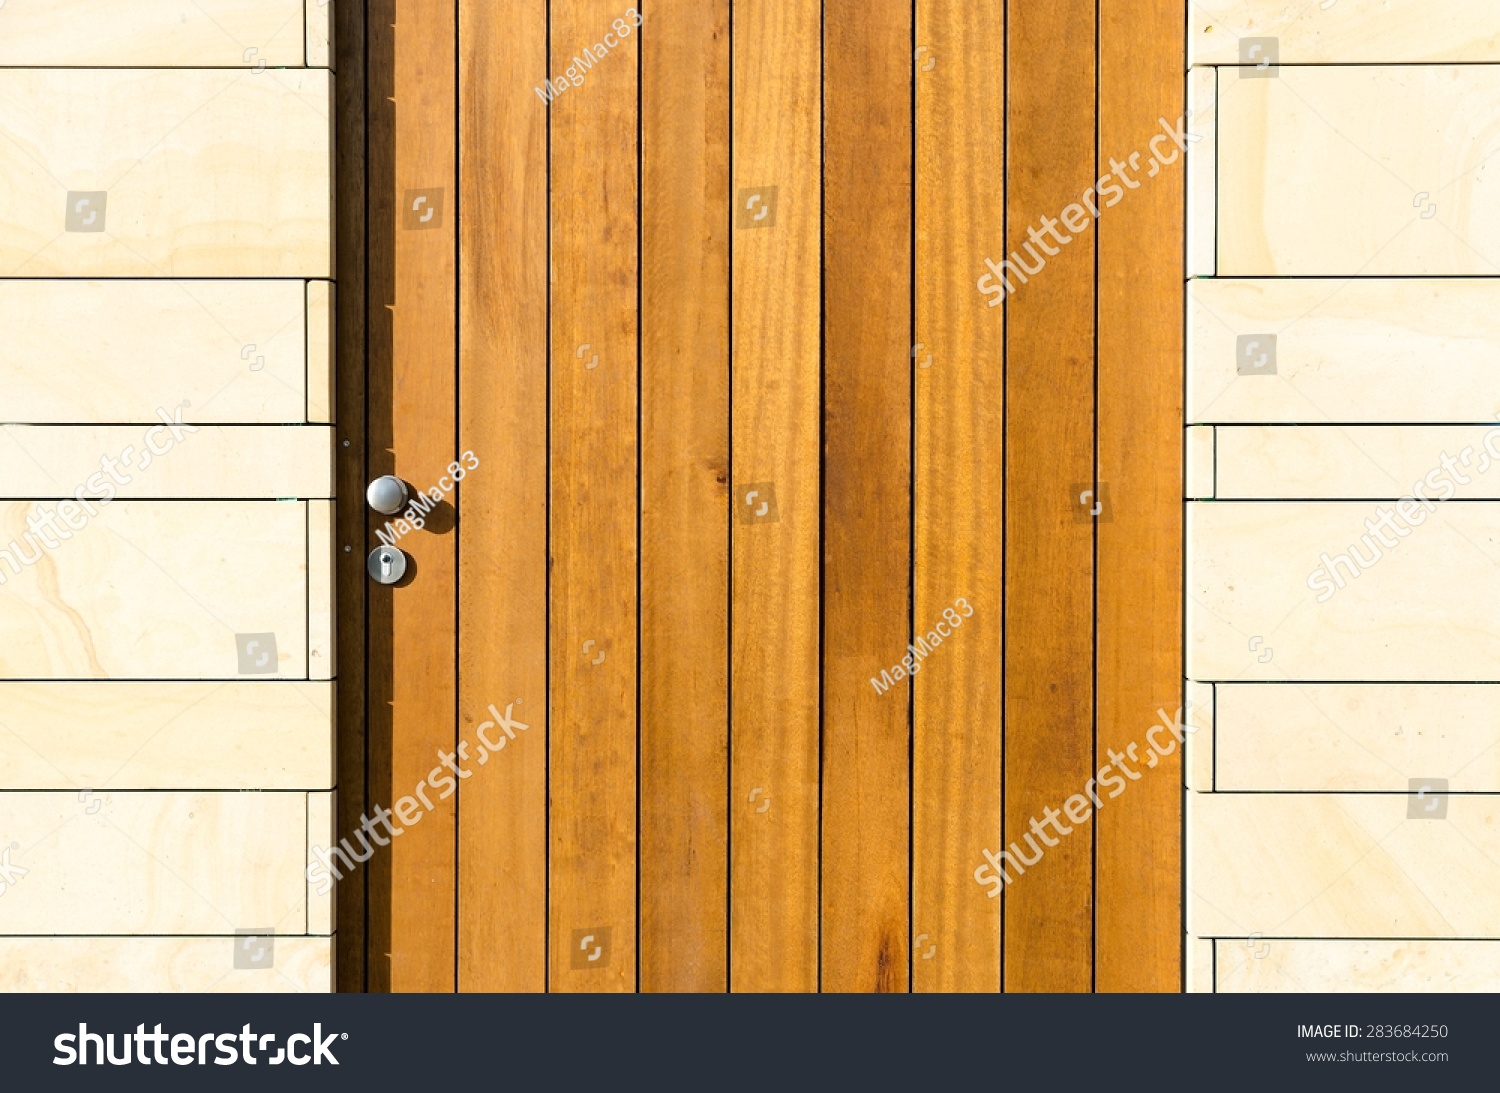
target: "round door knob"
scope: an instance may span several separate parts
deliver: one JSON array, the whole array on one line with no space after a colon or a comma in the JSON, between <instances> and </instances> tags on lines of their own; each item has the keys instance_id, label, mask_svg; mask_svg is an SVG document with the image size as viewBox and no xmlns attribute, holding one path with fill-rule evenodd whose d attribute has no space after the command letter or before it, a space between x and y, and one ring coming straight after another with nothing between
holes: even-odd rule
<instances>
[{"instance_id":1,"label":"round door knob","mask_svg":"<svg viewBox=\"0 0 1500 1093\"><path fill-rule=\"evenodd\" d=\"M407 556L398 547L381 545L371 552L367 560L367 568L371 577L380 584L389 585L399 582L406 572Z\"/></svg>"},{"instance_id":2,"label":"round door knob","mask_svg":"<svg viewBox=\"0 0 1500 1093\"><path fill-rule=\"evenodd\" d=\"M408 490L406 484L399 478L393 475L384 475L371 482L367 488L367 502L374 511L386 515L392 515L399 512L406 506L408 499Z\"/></svg>"}]
</instances>

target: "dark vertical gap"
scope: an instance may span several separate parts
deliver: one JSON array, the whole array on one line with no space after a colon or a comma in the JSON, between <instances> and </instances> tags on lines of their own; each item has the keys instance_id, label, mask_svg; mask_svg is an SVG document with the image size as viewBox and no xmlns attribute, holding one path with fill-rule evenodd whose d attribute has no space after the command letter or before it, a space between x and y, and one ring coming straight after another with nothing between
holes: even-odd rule
<instances>
[{"instance_id":1,"label":"dark vertical gap","mask_svg":"<svg viewBox=\"0 0 1500 1093\"><path fill-rule=\"evenodd\" d=\"M826 226L825 218L826 196L826 0L820 0L820 60L819 83L820 106L819 247L820 252L819 323L819 461L818 554L819 581L818 598L818 801L817 957L816 980L818 993L822 993L823 943L823 818L824 782L825 682L826 574L825 541L827 472L826 463Z\"/></svg>"},{"instance_id":2,"label":"dark vertical gap","mask_svg":"<svg viewBox=\"0 0 1500 1093\"><path fill-rule=\"evenodd\" d=\"M308 33L310 21L307 4L310 0L303 0L303 12L304 16L302 25L303 69L310 67L310 56L308 48ZM334 62L330 48L329 64L331 69ZM330 26L333 19L331 12L328 16Z\"/></svg>"},{"instance_id":3,"label":"dark vertical gap","mask_svg":"<svg viewBox=\"0 0 1500 1093\"><path fill-rule=\"evenodd\" d=\"M642 421L643 403L642 394L643 362L642 355L643 299L642 252L643 236L642 221L644 184L643 161L644 55L646 47L646 33L644 29L644 12L640 12L642 20L637 48L637 105L636 128L637 154L636 238L636 369L636 469L637 473L635 606L636 622L635 723L636 774L635 785L635 990L640 992L641 970L641 860L642 856L641 823L641 676L643 668L641 610L642 509L643 491Z\"/></svg>"},{"instance_id":4,"label":"dark vertical gap","mask_svg":"<svg viewBox=\"0 0 1500 1093\"><path fill-rule=\"evenodd\" d=\"M725 956L725 993L732 993L733 869L733 839L732 834L734 795L733 772L733 682L734 540L733 501L736 489L734 471L734 319L733 298L735 231L734 119L735 115L734 74L734 0L728 0L727 20L728 78L727 88L728 158L727 192L725 196L727 253L726 335L727 399L727 482L731 503L725 510L728 555L726 571L726 755L725 812L726 825Z\"/></svg>"},{"instance_id":5,"label":"dark vertical gap","mask_svg":"<svg viewBox=\"0 0 1500 1093\"><path fill-rule=\"evenodd\" d=\"M545 731L544 856L544 937L543 982L544 992L550 991L551 953L551 787L550 776L552 713L551 671L552 545L551 532L552 496L552 366L553 362L552 289L552 110L549 102L546 108L546 205L547 239L545 256L546 314L546 503L546 531L544 548L545 596L544 652L545 692ZM551 17L550 2L543 2L546 23L543 71L544 78L551 63Z\"/></svg>"},{"instance_id":6,"label":"dark vertical gap","mask_svg":"<svg viewBox=\"0 0 1500 1093\"><path fill-rule=\"evenodd\" d=\"M1009 501L1008 478L1008 423L1011 409L1008 382L1008 351L1010 336L1010 292L1002 293L1001 383L1002 387L1001 446L1002 466L1001 480L1000 613L1001 617L999 679L1001 744L999 762L999 787L1000 805L999 824L1000 848L1005 849L1006 793L1007 648L1009 630L1007 610L1008 590L1008 559L1007 546ZM1002 235L1002 260L1008 247L1008 198L1010 166L1009 129L1009 88L1012 75L1009 45L1009 12L1010 0L1006 0L1003 10L1002 41L1003 87L1001 121L1002 165L1001 177ZM1005 993L1005 917L1008 885L1002 884L1000 893L999 924L999 993Z\"/></svg>"},{"instance_id":7,"label":"dark vertical gap","mask_svg":"<svg viewBox=\"0 0 1500 1093\"><path fill-rule=\"evenodd\" d=\"M917 339L917 276L918 158L917 129L919 113L916 56L918 32L918 0L911 0L910 120L911 124L910 167L911 171L909 239L909 344L915 346ZM908 993L914 992L915 957L912 940L915 935L915 833L916 684L913 676L908 689L908 911L907 923ZM916 360L914 348L908 355L909 381L909 453L908 568L908 635L910 645L915 641L916 563L917 409Z\"/></svg>"},{"instance_id":8,"label":"dark vertical gap","mask_svg":"<svg viewBox=\"0 0 1500 1093\"><path fill-rule=\"evenodd\" d=\"M370 176L370 48L369 11L365 9L362 33L362 65L360 74L364 84L361 108L363 135L362 155L364 160L363 214L363 291L360 298L366 332L362 348L363 389L361 393L364 409L359 457L363 470L361 481L368 481L369 424L370 420L370 340L368 334L368 320L370 305L370 197L372 180ZM370 752L369 711L370 647L369 580L362 580L361 585L363 602L361 636L363 671L363 698L364 732L361 815L366 816L370 800ZM371 917L370 881L373 869L361 869L363 912L361 916L360 975L361 993L369 992L370 921ZM360 553L364 552L369 536L360 542ZM359 504L358 499L346 499L345 503Z\"/></svg>"},{"instance_id":9,"label":"dark vertical gap","mask_svg":"<svg viewBox=\"0 0 1500 1093\"><path fill-rule=\"evenodd\" d=\"M1091 574L1092 592L1091 628L1092 676L1091 697L1091 772L1098 770L1099 700L1099 557L1100 520L1105 514L1099 492L1100 448L1100 262L1102 225L1096 225L1093 249L1094 264L1093 337L1093 502L1100 507L1100 515L1090 520L1093 553ZM1099 914L1098 867L1100 824L1091 824L1091 924L1092 932L1090 980L1092 992L1097 993L1098 967L1098 918ZM1101 0L1095 0L1096 8L1094 131L1094 179L1099 176L1099 154L1102 125L1102 70L1104 59Z\"/></svg>"},{"instance_id":10,"label":"dark vertical gap","mask_svg":"<svg viewBox=\"0 0 1500 1093\"><path fill-rule=\"evenodd\" d=\"M453 48L454 107L453 111L454 161L453 243L454 257L454 385L453 450L457 460L462 449L461 416L462 392L462 248L461 217L463 145L462 140L462 76L460 28L462 5L461 0L454 7ZM452 647L454 652L453 672L454 694L452 747L457 751L462 717L460 626L462 578L462 484L455 479L453 489L454 526L452 531L455 555ZM454 797L454 884L453 925L454 993L461 989L460 933L462 886L461 836L462 824L462 791L460 786Z\"/></svg>"}]
</instances>

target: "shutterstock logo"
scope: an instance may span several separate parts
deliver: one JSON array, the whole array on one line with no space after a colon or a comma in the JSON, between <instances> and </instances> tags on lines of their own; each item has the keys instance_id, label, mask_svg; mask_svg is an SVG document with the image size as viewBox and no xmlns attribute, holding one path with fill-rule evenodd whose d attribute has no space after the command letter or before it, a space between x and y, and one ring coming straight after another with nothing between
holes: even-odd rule
<instances>
[{"instance_id":1,"label":"shutterstock logo","mask_svg":"<svg viewBox=\"0 0 1500 1093\"><path fill-rule=\"evenodd\" d=\"M172 1034L163 1032L161 1023L155 1024L152 1032L146 1032L144 1023L136 1025L134 1033L118 1033L120 1052L116 1054L116 1033L90 1032L86 1023L80 1022L77 1033L67 1032L54 1037L54 1066L91 1065L101 1065L124 1066L132 1063L183 1066L208 1065L210 1048L214 1048L213 1065L228 1066L241 1062L251 1066L263 1061L269 1065L340 1065L330 1046L337 1040L348 1040L348 1033L323 1033L321 1023L314 1023L312 1033L295 1033L287 1037L284 1046L277 1046L277 1033L256 1034L247 1022L238 1033Z\"/></svg>"}]
</instances>

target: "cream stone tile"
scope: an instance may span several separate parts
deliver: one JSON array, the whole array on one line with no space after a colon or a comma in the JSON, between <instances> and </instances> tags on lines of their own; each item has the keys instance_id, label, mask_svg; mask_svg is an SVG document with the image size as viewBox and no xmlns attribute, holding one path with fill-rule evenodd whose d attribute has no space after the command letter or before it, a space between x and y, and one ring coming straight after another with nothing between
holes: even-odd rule
<instances>
[{"instance_id":1,"label":"cream stone tile","mask_svg":"<svg viewBox=\"0 0 1500 1093\"><path fill-rule=\"evenodd\" d=\"M1187 680L1184 686L1191 705L1184 719L1198 730L1187 735L1184 742L1185 753L1183 766L1185 782L1189 789L1206 792L1214 789L1214 755L1216 730L1215 685Z\"/></svg>"},{"instance_id":2,"label":"cream stone tile","mask_svg":"<svg viewBox=\"0 0 1500 1093\"><path fill-rule=\"evenodd\" d=\"M333 7L335 0L305 0L306 17L306 64L311 67L331 67L332 61Z\"/></svg>"},{"instance_id":3,"label":"cream stone tile","mask_svg":"<svg viewBox=\"0 0 1500 1093\"><path fill-rule=\"evenodd\" d=\"M323 69L264 70L74 69L0 69L0 191L8 195L0 210L0 276L245 277L327 277L331 275L332 195L331 74Z\"/></svg>"},{"instance_id":4,"label":"cream stone tile","mask_svg":"<svg viewBox=\"0 0 1500 1093\"><path fill-rule=\"evenodd\" d=\"M1212 940L1187 938L1186 993L1214 993L1214 950L1215 944Z\"/></svg>"},{"instance_id":5,"label":"cream stone tile","mask_svg":"<svg viewBox=\"0 0 1500 1093\"><path fill-rule=\"evenodd\" d=\"M336 806L336 794L330 791L307 794L308 819L307 824L308 837L304 869L314 861L314 848L330 848L337 842L339 835L335 830ZM336 887L331 886L325 891L320 891L324 884L307 880L304 871L304 879L307 887L308 933L333 934L335 929Z\"/></svg>"},{"instance_id":6,"label":"cream stone tile","mask_svg":"<svg viewBox=\"0 0 1500 1093\"><path fill-rule=\"evenodd\" d=\"M1500 941L1471 940L1278 940L1261 944L1262 959L1253 959L1253 952L1241 944L1225 940L1217 943L1218 989L1220 993L1381 992L1423 992L1486 993L1500 989Z\"/></svg>"},{"instance_id":7,"label":"cream stone tile","mask_svg":"<svg viewBox=\"0 0 1500 1093\"><path fill-rule=\"evenodd\" d=\"M312 422L332 422L335 417L335 362L334 347L335 325L335 286L329 281L308 281L307 286L307 348L308 370L307 421Z\"/></svg>"},{"instance_id":8,"label":"cream stone tile","mask_svg":"<svg viewBox=\"0 0 1500 1093\"><path fill-rule=\"evenodd\" d=\"M234 936L193 938L151 937L72 937L0 938L0 991L32 993L328 993L335 990L332 937L274 937L270 967L234 968Z\"/></svg>"},{"instance_id":9,"label":"cream stone tile","mask_svg":"<svg viewBox=\"0 0 1500 1093\"><path fill-rule=\"evenodd\" d=\"M10 865L27 870L0 897L0 935L139 934L232 934L239 929L272 929L279 933L306 933L306 795L299 792L113 792L0 792L0 841L10 847Z\"/></svg>"},{"instance_id":10,"label":"cream stone tile","mask_svg":"<svg viewBox=\"0 0 1500 1093\"><path fill-rule=\"evenodd\" d=\"M1188 11L1189 62L1196 65L1238 65L1240 38L1277 37L1280 60L1287 63L1396 63L1500 60L1500 32L1491 0L1297 0L1190 0Z\"/></svg>"},{"instance_id":11,"label":"cream stone tile","mask_svg":"<svg viewBox=\"0 0 1500 1093\"><path fill-rule=\"evenodd\" d=\"M155 0L7 0L0 12L0 66L98 66L214 67L246 65L299 66L303 64L303 0L193 0L189 4Z\"/></svg>"},{"instance_id":12,"label":"cream stone tile","mask_svg":"<svg viewBox=\"0 0 1500 1093\"><path fill-rule=\"evenodd\" d=\"M309 615L309 678L315 680L333 679L336 672L335 560L337 548L334 536L334 513L332 501L308 501L308 547L309 569L308 601Z\"/></svg>"},{"instance_id":13,"label":"cream stone tile","mask_svg":"<svg viewBox=\"0 0 1500 1093\"><path fill-rule=\"evenodd\" d=\"M0 280L0 383L4 420L25 423L156 423L158 408L181 409L187 422L286 423L302 421L307 362L304 335L306 305L301 281L148 281Z\"/></svg>"},{"instance_id":14,"label":"cream stone tile","mask_svg":"<svg viewBox=\"0 0 1500 1093\"><path fill-rule=\"evenodd\" d=\"M1412 779L1442 778L1454 792L1500 792L1500 689L1493 685L1421 684L1220 684L1216 686L1218 787L1227 790L1408 790Z\"/></svg>"},{"instance_id":15,"label":"cream stone tile","mask_svg":"<svg viewBox=\"0 0 1500 1093\"><path fill-rule=\"evenodd\" d=\"M0 494L8 498L50 498L72 496L82 486L86 497L254 499L327 498L332 495L333 436L330 426L175 426L175 404L153 425L0 425Z\"/></svg>"},{"instance_id":16,"label":"cream stone tile","mask_svg":"<svg viewBox=\"0 0 1500 1093\"><path fill-rule=\"evenodd\" d=\"M0 682L0 789L321 789L333 786L333 683L259 682L176 683L91 681L83 683Z\"/></svg>"},{"instance_id":17,"label":"cream stone tile","mask_svg":"<svg viewBox=\"0 0 1500 1093\"><path fill-rule=\"evenodd\" d=\"M1213 68L1194 68L1188 74L1189 131L1201 139L1189 144L1186 155L1187 178L1186 277L1211 277L1217 272L1215 219L1217 215L1217 74Z\"/></svg>"},{"instance_id":18,"label":"cream stone tile","mask_svg":"<svg viewBox=\"0 0 1500 1093\"><path fill-rule=\"evenodd\" d=\"M1395 500L1412 495L1417 488L1432 498L1500 499L1500 423L1487 426L1286 425L1217 427L1217 499L1366 499Z\"/></svg>"},{"instance_id":19,"label":"cream stone tile","mask_svg":"<svg viewBox=\"0 0 1500 1093\"><path fill-rule=\"evenodd\" d=\"M221 679L242 676L307 678L307 532L304 502L117 501L95 508L93 518L58 503L55 527L69 514L82 528L50 541L28 530L28 519L35 520L39 502L0 502L0 599L0 679ZM245 663L241 652L251 640L257 643Z\"/></svg>"},{"instance_id":20,"label":"cream stone tile","mask_svg":"<svg viewBox=\"0 0 1500 1093\"><path fill-rule=\"evenodd\" d=\"M1491 123L1500 110L1500 66L1283 66L1276 78L1238 79L1221 70L1219 104L1218 273L1225 276L1303 275L1492 275L1500 273L1500 187L1487 163L1500 152L1500 130Z\"/></svg>"},{"instance_id":21,"label":"cream stone tile","mask_svg":"<svg viewBox=\"0 0 1500 1093\"><path fill-rule=\"evenodd\" d=\"M1188 285L1188 423L1482 423L1500 419L1500 386L1495 383L1500 352L1500 281L1473 279L1196 279ZM1253 340L1274 348L1274 371L1240 375L1241 346Z\"/></svg>"},{"instance_id":22,"label":"cream stone tile","mask_svg":"<svg viewBox=\"0 0 1500 1093\"><path fill-rule=\"evenodd\" d=\"M1215 431L1213 426L1188 426L1186 433L1186 476L1187 497L1195 499L1212 499L1215 495Z\"/></svg>"},{"instance_id":23,"label":"cream stone tile","mask_svg":"<svg viewBox=\"0 0 1500 1093\"><path fill-rule=\"evenodd\" d=\"M1405 525L1405 538L1393 531L1401 509L1373 502L1215 502L1187 504L1187 675L1202 681L1267 680L1426 682L1500 680L1500 617L1492 608L1500 599L1500 506L1487 502L1441 501L1429 515L1421 505L1407 505L1424 519ZM1396 545L1382 548L1367 523ZM1361 569L1355 558L1374 563Z\"/></svg>"},{"instance_id":24,"label":"cream stone tile","mask_svg":"<svg viewBox=\"0 0 1500 1093\"><path fill-rule=\"evenodd\" d=\"M1500 930L1500 796L1446 795L1444 819L1408 819L1408 794L1219 794L1188 794L1188 929L1193 937L1245 938L1260 935L1273 947L1283 937L1497 937Z\"/></svg>"}]
</instances>

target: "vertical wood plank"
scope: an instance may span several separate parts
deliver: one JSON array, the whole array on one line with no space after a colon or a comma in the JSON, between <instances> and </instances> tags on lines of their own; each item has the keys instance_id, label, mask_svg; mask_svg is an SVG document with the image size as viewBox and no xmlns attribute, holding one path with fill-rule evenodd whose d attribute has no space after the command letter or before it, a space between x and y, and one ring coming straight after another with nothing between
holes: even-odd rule
<instances>
[{"instance_id":1,"label":"vertical wood plank","mask_svg":"<svg viewBox=\"0 0 1500 1093\"><path fill-rule=\"evenodd\" d=\"M728 367L728 0L657 0L642 31L642 156L641 747L640 988L645 991L724 991L727 985L728 677L729 372Z\"/></svg>"},{"instance_id":2,"label":"vertical wood plank","mask_svg":"<svg viewBox=\"0 0 1500 1093\"><path fill-rule=\"evenodd\" d=\"M1009 8L1007 186L1008 248L1035 272L1007 301L1006 641L1004 839L1035 864L1013 872L1004 907L1004 987L1010 991L1089 991L1092 986L1092 827L1047 819L1093 777L1093 523L1079 498L1094 482L1094 239L1087 229L1064 245L1051 240L1042 218L1056 219L1095 184L1096 0L1059 0L1055 3L1012 3Z\"/></svg>"},{"instance_id":3,"label":"vertical wood plank","mask_svg":"<svg viewBox=\"0 0 1500 1093\"><path fill-rule=\"evenodd\" d=\"M363 549L366 515L358 500L367 480L365 466L366 194L366 137L365 8L346 4L334 10L337 77L335 81L336 200L336 277L335 348L336 494L338 498L335 536L337 636L336 738L336 824L339 836L356 828L365 809L366 720L365 693L366 574ZM336 898L335 974L338 991L360 992L366 989L365 931L366 925L365 877L362 873L338 887Z\"/></svg>"},{"instance_id":4,"label":"vertical wood plank","mask_svg":"<svg viewBox=\"0 0 1500 1093\"><path fill-rule=\"evenodd\" d=\"M553 283L551 322L551 514L550 941L550 989L560 991L625 991L636 986L637 535L638 531L637 186L638 30L603 45L622 9L616 0L554 0L551 6L551 72L581 74L581 85L565 89L551 105L551 203ZM579 64L585 47L604 54L586 70Z\"/></svg>"},{"instance_id":5,"label":"vertical wood plank","mask_svg":"<svg viewBox=\"0 0 1500 1093\"><path fill-rule=\"evenodd\" d=\"M824 302L825 459L822 914L822 981L825 991L905 991L909 983L910 688L905 682L882 694L870 681L905 656L910 633L911 258L912 196L911 5L894 1L827 0L824 13L825 61Z\"/></svg>"},{"instance_id":6,"label":"vertical wood plank","mask_svg":"<svg viewBox=\"0 0 1500 1093\"><path fill-rule=\"evenodd\" d=\"M546 985L547 737L547 106L533 91L546 74L546 0L460 0L460 186L466 212L460 227L459 445L455 456L472 451L476 462L459 487L459 736L481 752L499 739L502 748L468 763L473 776L459 783L458 988L465 991L543 991ZM527 726L509 735L494 723L509 710L509 721Z\"/></svg>"},{"instance_id":7,"label":"vertical wood plank","mask_svg":"<svg viewBox=\"0 0 1500 1093\"><path fill-rule=\"evenodd\" d=\"M994 992L1000 990L1000 901L973 879L983 849L996 849L1000 834L1003 427L1003 307L990 308L975 287L985 259L1003 240L1003 204L993 197L1004 170L1004 0L919 0L915 79L917 87L917 230L915 446L914 627L920 635L941 622L951 631L914 680L913 935L914 990ZM951 607L962 621L952 630L943 615Z\"/></svg>"},{"instance_id":8,"label":"vertical wood plank","mask_svg":"<svg viewBox=\"0 0 1500 1093\"><path fill-rule=\"evenodd\" d=\"M731 988L738 991L816 991L818 984L820 365L820 252L821 16L819 0L739 0L733 7L732 155L735 228L732 235L732 504L731 833Z\"/></svg>"},{"instance_id":9,"label":"vertical wood plank","mask_svg":"<svg viewBox=\"0 0 1500 1093\"><path fill-rule=\"evenodd\" d=\"M1108 486L1113 518L1098 527L1098 754L1123 753L1133 742L1143 748L1159 707L1170 716L1181 704L1181 675L1183 290L1178 270L1183 248L1185 173L1181 149L1165 135L1184 114L1182 8L1175 0L1133 0L1101 6L1099 163L1140 150L1142 164L1160 160L1162 166L1099 221L1099 476ZM1101 991L1178 991L1181 987L1181 751L1164 758L1098 815L1096 986Z\"/></svg>"},{"instance_id":10,"label":"vertical wood plank","mask_svg":"<svg viewBox=\"0 0 1500 1093\"><path fill-rule=\"evenodd\" d=\"M395 473L418 490L435 485L452 459L455 430L455 85L455 0L396 0L394 40L395 142L394 146L395 246L390 443ZM419 786L455 742L455 539L432 524L401 538L413 573L404 586L380 586L371 595L388 599L392 634L390 778L373 793L375 803L411 814ZM390 846L389 988L394 991L450 991L454 988L455 811L436 802L414 823L391 821L402 833ZM442 209L431 200L421 208L436 211L437 227L419 226L420 216L408 212L418 191L442 191Z\"/></svg>"}]
</instances>

